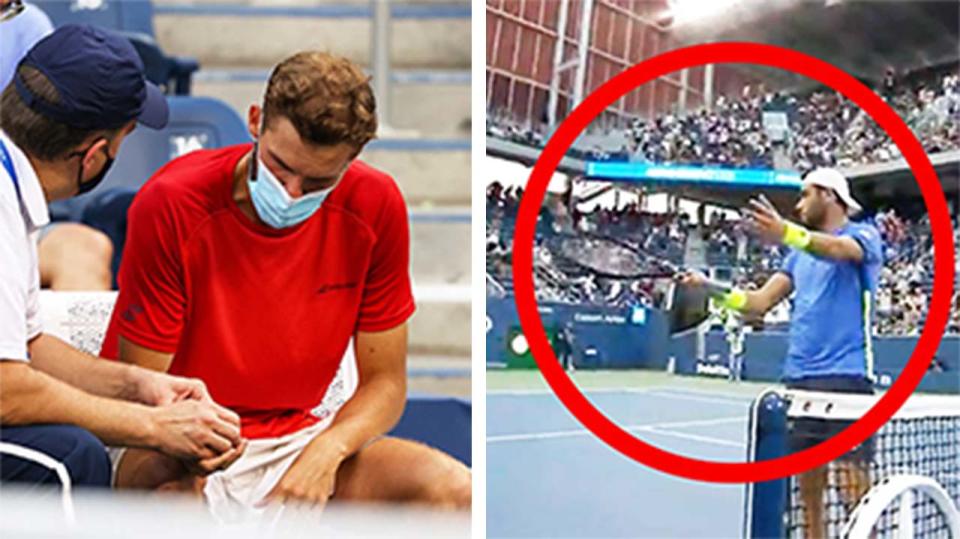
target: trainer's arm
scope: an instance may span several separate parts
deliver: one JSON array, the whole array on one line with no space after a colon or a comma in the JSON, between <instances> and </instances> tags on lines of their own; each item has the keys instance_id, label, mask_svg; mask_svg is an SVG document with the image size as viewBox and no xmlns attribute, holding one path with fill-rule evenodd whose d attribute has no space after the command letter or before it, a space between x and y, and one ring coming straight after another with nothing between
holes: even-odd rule
<instances>
[{"instance_id":1,"label":"trainer's arm","mask_svg":"<svg viewBox=\"0 0 960 539\"><path fill-rule=\"evenodd\" d=\"M87 393L34 368L28 362L0 360L0 424L7 426L38 424L71 424L87 429L106 443L111 444L146 447L156 445L157 425L151 414L151 408L144 405L101 397Z\"/></svg>"},{"instance_id":2,"label":"trainer's arm","mask_svg":"<svg viewBox=\"0 0 960 539\"><path fill-rule=\"evenodd\" d=\"M140 368L163 373L168 371L173 359L173 354L152 350L134 343L119 335L118 340L118 362L130 364L132 368ZM189 459L191 470L200 475L205 475L218 470L224 470L241 457L247 446L247 441L243 440L228 451L211 457L203 457L198 460ZM226 408L214 404L204 386L202 397L218 409L227 412ZM233 412L229 412L231 416L236 417Z\"/></svg>"},{"instance_id":3,"label":"trainer's arm","mask_svg":"<svg viewBox=\"0 0 960 539\"><path fill-rule=\"evenodd\" d=\"M127 400L136 400L137 392L137 372L133 367L117 362L100 360L73 347L56 337L43 332L28 343L32 367L70 385L92 394L104 397Z\"/></svg>"}]
</instances>

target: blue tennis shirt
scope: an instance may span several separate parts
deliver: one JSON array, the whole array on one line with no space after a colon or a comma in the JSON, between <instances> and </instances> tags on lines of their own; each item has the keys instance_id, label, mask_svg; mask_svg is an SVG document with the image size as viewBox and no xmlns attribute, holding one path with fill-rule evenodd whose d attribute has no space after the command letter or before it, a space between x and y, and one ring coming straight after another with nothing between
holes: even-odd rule
<instances>
[{"instance_id":1,"label":"blue tennis shirt","mask_svg":"<svg viewBox=\"0 0 960 539\"><path fill-rule=\"evenodd\" d=\"M780 270L791 278L794 291L788 349L783 375L785 381L828 376L840 376L873 377L873 356L870 332L874 299L883 260L883 246L879 231L870 224L849 222L833 234L853 238L862 248L864 255L860 262L832 260L794 249L786 258Z\"/></svg>"}]
</instances>

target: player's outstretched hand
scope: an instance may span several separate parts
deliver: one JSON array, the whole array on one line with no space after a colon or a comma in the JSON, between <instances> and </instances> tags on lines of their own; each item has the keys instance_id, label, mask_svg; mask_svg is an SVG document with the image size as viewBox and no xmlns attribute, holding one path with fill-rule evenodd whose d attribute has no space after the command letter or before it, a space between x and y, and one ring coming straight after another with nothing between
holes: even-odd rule
<instances>
[{"instance_id":1,"label":"player's outstretched hand","mask_svg":"<svg viewBox=\"0 0 960 539\"><path fill-rule=\"evenodd\" d=\"M765 196L761 194L756 198L749 200L749 207L742 210L745 216L748 227L751 231L765 241L771 243L780 243L783 239L785 228L785 222L774 206Z\"/></svg>"},{"instance_id":2,"label":"player's outstretched hand","mask_svg":"<svg viewBox=\"0 0 960 539\"><path fill-rule=\"evenodd\" d=\"M340 466L347 456L345 449L334 441L325 439L322 435L309 444L291 466L277 484L259 505L264 506L272 504L291 504L311 507L315 509L322 509L334 493L336 476Z\"/></svg>"},{"instance_id":3,"label":"player's outstretched hand","mask_svg":"<svg viewBox=\"0 0 960 539\"><path fill-rule=\"evenodd\" d=\"M171 404L157 407L150 410L150 446L162 452L187 461L193 460L200 461L215 459L224 455L232 449L241 447L244 441L241 436L239 417L233 412L208 401L196 400L182 400ZM236 459L232 455L226 461L231 462Z\"/></svg>"}]
</instances>

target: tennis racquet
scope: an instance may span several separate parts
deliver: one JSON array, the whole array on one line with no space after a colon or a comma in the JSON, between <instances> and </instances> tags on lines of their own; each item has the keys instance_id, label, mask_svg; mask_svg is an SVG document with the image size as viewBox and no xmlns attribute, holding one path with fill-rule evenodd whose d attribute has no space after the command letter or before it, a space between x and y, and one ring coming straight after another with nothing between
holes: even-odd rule
<instances>
[{"instance_id":1,"label":"tennis racquet","mask_svg":"<svg viewBox=\"0 0 960 539\"><path fill-rule=\"evenodd\" d=\"M655 255L627 241L599 235L585 234L580 235L560 234L548 240L547 245L556 260L568 262L581 270L604 278L629 280L644 279L668 279L672 281L665 304L661 306L667 316L670 333L677 333L696 327L706 319L709 313L708 294L703 288L695 288L675 281L684 272L681 267L663 257Z\"/></svg>"},{"instance_id":2,"label":"tennis racquet","mask_svg":"<svg viewBox=\"0 0 960 539\"><path fill-rule=\"evenodd\" d=\"M662 278L672 279L682 271L680 267L661 256L655 255L626 240L622 240L600 235L586 234L577 235L561 234L549 240L548 246L555 257L572 264L587 272L611 279L624 279L628 280Z\"/></svg>"}]
</instances>

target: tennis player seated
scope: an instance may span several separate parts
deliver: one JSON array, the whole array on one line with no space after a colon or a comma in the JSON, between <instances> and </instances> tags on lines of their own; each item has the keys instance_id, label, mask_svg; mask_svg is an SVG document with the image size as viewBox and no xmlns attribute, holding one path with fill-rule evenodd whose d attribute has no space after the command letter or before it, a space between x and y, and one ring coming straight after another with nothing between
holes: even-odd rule
<instances>
[{"instance_id":1,"label":"tennis player seated","mask_svg":"<svg viewBox=\"0 0 960 539\"><path fill-rule=\"evenodd\" d=\"M249 107L249 130L256 143L194 152L169 163L144 185L130 209L127 241L119 279L119 294L102 353L104 357L204 380L214 400L240 414L244 441L234 447L225 439L209 450L220 457L214 470L139 449L128 449L114 462L117 488L192 490L204 497L214 515L224 521L242 520L283 502L322 506L330 499L420 503L443 508L469 508L472 478L468 469L449 455L415 442L383 436L400 418L406 398L407 321L414 311L409 272L409 233L406 205L393 178L355 159L377 131L376 106L368 76L347 60L323 53L305 52L286 59L272 71L262 104ZM346 353L352 339L356 361Z\"/></svg>"}]
</instances>

